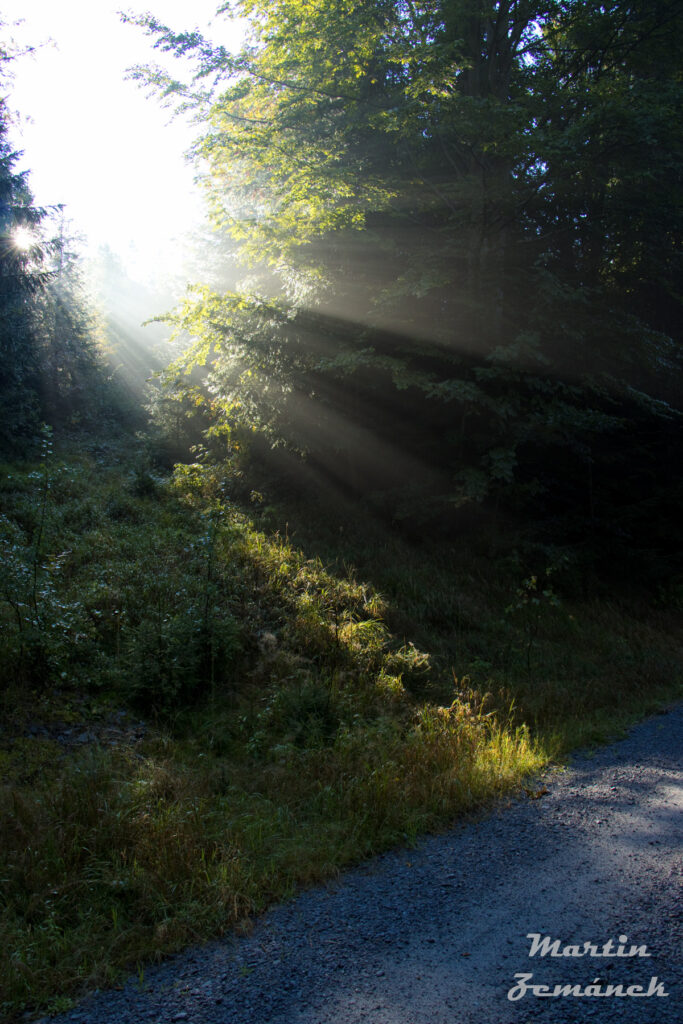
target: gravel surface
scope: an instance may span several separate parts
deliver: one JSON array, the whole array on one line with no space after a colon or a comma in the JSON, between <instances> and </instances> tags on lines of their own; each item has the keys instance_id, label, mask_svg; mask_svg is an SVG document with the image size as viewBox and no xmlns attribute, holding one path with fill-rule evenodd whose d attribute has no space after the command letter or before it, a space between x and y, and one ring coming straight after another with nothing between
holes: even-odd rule
<instances>
[{"instance_id":1,"label":"gravel surface","mask_svg":"<svg viewBox=\"0 0 683 1024\"><path fill-rule=\"evenodd\" d=\"M389 853L262 916L249 937L227 939L188 951L129 981L122 990L97 994L57 1020L62 1024L123 1024L184 1021L197 1024L515 1024L539 1021L556 1024L586 1021L673 1024L683 1020L681 809L683 805L683 704L636 727L627 738L590 756L577 756L568 771L549 773L517 800L445 834L426 838L416 848ZM527 988L514 1002L507 997L521 981L527 985L597 987L622 986L622 995L590 993L548 996ZM558 951L577 944L584 956L530 954L533 934L559 941ZM634 944L645 955L599 956L609 939L627 955ZM625 994L628 987L638 985L650 995Z\"/></svg>"}]
</instances>

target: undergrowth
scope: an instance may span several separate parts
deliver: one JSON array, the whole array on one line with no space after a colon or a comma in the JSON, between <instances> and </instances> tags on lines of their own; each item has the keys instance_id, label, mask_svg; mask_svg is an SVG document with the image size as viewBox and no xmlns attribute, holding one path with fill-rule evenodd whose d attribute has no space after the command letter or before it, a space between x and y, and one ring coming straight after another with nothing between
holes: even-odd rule
<instances>
[{"instance_id":1,"label":"undergrowth","mask_svg":"<svg viewBox=\"0 0 683 1024\"><path fill-rule=\"evenodd\" d=\"M355 861L439 827L495 798L572 746L600 737L628 718L679 692L681 634L671 606L587 591L566 552L470 544L412 545L368 520L353 527L343 508L298 517L295 535L254 504L249 515L230 501L231 479L221 467L186 466L164 479L122 442L54 449L48 435L37 464L7 466L2 485L0 612L3 728L0 734L0 870L2 874L0 942L8 954L0 965L1 1008L11 1019L28 1010L62 1009L84 989L113 983L122 971L232 927L247 927L252 914ZM108 734L103 724L123 706L146 718L146 735ZM81 744L66 740L67 724L86 737Z\"/></svg>"}]
</instances>

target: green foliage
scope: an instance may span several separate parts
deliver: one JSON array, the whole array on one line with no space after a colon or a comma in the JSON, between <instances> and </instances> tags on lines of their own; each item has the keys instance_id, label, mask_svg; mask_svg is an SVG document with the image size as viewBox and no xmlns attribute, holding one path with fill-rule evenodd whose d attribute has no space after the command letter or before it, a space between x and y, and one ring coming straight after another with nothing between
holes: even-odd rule
<instances>
[{"instance_id":1,"label":"green foliage","mask_svg":"<svg viewBox=\"0 0 683 1024\"><path fill-rule=\"evenodd\" d=\"M0 452L11 455L28 453L40 436L40 420L71 427L100 416L112 404L95 344L93 316L80 277L79 261L67 236L62 208L37 208L29 188L27 172L18 173L15 168L18 157L7 137L12 116L4 100L0 101ZM0 81L8 76L13 54L0 43Z\"/></svg>"},{"instance_id":2,"label":"green foliage","mask_svg":"<svg viewBox=\"0 0 683 1024\"><path fill-rule=\"evenodd\" d=\"M311 472L375 501L397 519L457 529L466 506L486 505L564 521L565 535L601 547L616 515L629 508L620 551L644 545L654 504L675 530L665 497L652 483L652 468L680 463L680 300L677 265L680 228L680 15L670 4L524 3L302 3L242 0L222 12L247 18L252 35L235 57L194 33L176 33L150 16L137 19L161 49L196 62L189 84L138 68L136 75L172 101L194 105L204 131L195 148L209 166L209 196L216 224L231 233L252 270L248 288L230 293L197 286L175 316L177 328L192 337L186 367L207 364L203 383L212 406L214 440L250 430L307 458Z\"/></svg>"},{"instance_id":3,"label":"green foliage","mask_svg":"<svg viewBox=\"0 0 683 1024\"><path fill-rule=\"evenodd\" d=\"M74 240L68 236L68 228L62 211L57 221L46 219L42 233L57 232L45 245L50 254L49 275L34 311L39 377L37 392L42 415L54 425L69 428L91 428L114 413L115 400L96 340L96 314L85 285L81 263Z\"/></svg>"},{"instance_id":4,"label":"green foliage","mask_svg":"<svg viewBox=\"0 0 683 1024\"><path fill-rule=\"evenodd\" d=\"M0 612L3 618L0 760L0 875L3 879L0 944L14 953L0 962L3 1013L10 1019L60 1006L89 988L107 985L171 950L246 923L248 916L354 862L435 828L505 792L567 747L606 734L624 716L680 692L681 621L667 592L656 609L646 595L618 599L612 590L592 593L578 559L564 565L561 551L520 539L494 550L485 532L471 543L412 545L347 504L278 508L256 493L248 515L225 498L235 481L228 466L200 462L178 467L172 481L155 476L127 437L93 441L89 453L46 435L43 461L10 467L0 482L7 572ZM21 637L12 601L31 624L34 564L43 667L18 656ZM296 538L253 524L259 507L264 518L283 517L298 528ZM125 700L151 712L143 728L123 728ZM531 571L538 564L552 567L552 575ZM49 569L60 552L59 572Z\"/></svg>"},{"instance_id":5,"label":"green foliage","mask_svg":"<svg viewBox=\"0 0 683 1024\"><path fill-rule=\"evenodd\" d=\"M132 701L164 713L225 683L240 651L240 630L230 609L235 589L232 576L214 557L220 525L215 516L202 517L172 512L173 502L163 495L162 486L137 464L126 474L82 458L57 463L47 432L40 466L14 467L4 484L5 512L0 521L5 572L0 599L4 630L0 650L6 683L42 687L65 680L84 683L93 674L121 690Z\"/></svg>"},{"instance_id":6,"label":"green foliage","mask_svg":"<svg viewBox=\"0 0 683 1024\"><path fill-rule=\"evenodd\" d=\"M69 656L69 638L74 628L77 616L75 606L58 595L57 578L70 551L50 552L45 550L45 537L48 526L52 466L52 431L44 425L40 468L27 475L34 490L30 538L16 522L4 515L0 515L0 549L3 555L2 610L10 620L6 624L6 640L2 648L2 659L7 680L14 679L34 685L44 685L56 671L67 663Z\"/></svg>"},{"instance_id":7,"label":"green foliage","mask_svg":"<svg viewBox=\"0 0 683 1024\"><path fill-rule=\"evenodd\" d=\"M139 555L140 563L155 568L146 572L139 585L126 589L119 615L121 619L121 656L129 698L144 707L164 711L192 700L227 682L240 648L240 629L229 609L232 595L229 580L214 568L217 527L212 524L192 542L181 534L168 532L144 546ZM92 609L90 614L99 614L99 609Z\"/></svg>"},{"instance_id":8,"label":"green foliage","mask_svg":"<svg viewBox=\"0 0 683 1024\"><path fill-rule=\"evenodd\" d=\"M314 681L309 678L289 686L278 686L259 713L253 726L249 726L248 750L262 758L266 757L269 746L274 757L281 757L289 745L311 749L332 745L341 725L340 711L329 687L323 684L321 680ZM276 736L281 742L274 743Z\"/></svg>"},{"instance_id":9,"label":"green foliage","mask_svg":"<svg viewBox=\"0 0 683 1024\"><path fill-rule=\"evenodd\" d=\"M503 749L489 722L456 705L451 709L421 713L403 735L389 724L373 729L348 729L319 749L319 730L312 729L313 746L286 745L276 766L256 763L248 751L228 760L208 756L205 744L181 746L159 738L135 749L87 751L72 757L28 786L5 786L0 794L0 863L4 880L0 939L15 955L3 959L0 975L4 1013L13 1020L22 1006L44 1009L52 1000L81 992L84 986L112 984L123 969L130 969L192 940L244 923L247 915L290 893L294 885L318 880L359 858L441 820L443 815L472 806L483 795L506 787L517 770L538 765L540 757L521 734L516 741L516 757Z\"/></svg>"},{"instance_id":10,"label":"green foliage","mask_svg":"<svg viewBox=\"0 0 683 1024\"><path fill-rule=\"evenodd\" d=\"M25 175L16 173L14 169L16 158L7 140L8 113L4 101L0 106L0 368L0 445L5 450L31 435L37 426L39 409L37 390L39 368L37 336L33 315L38 297L47 279L45 264L47 255L36 233L45 212L33 206Z\"/></svg>"}]
</instances>

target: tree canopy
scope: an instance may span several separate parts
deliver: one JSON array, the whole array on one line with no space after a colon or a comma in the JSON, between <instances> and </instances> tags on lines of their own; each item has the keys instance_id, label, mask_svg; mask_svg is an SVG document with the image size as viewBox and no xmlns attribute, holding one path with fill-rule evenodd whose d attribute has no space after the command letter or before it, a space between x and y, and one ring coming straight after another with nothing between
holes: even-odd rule
<instances>
[{"instance_id":1,"label":"tree canopy","mask_svg":"<svg viewBox=\"0 0 683 1024\"><path fill-rule=\"evenodd\" d=\"M35 204L28 182L29 173L16 171L19 155L12 147L9 136L12 115L4 99L0 101L0 451L14 453L25 451L38 436L40 420L70 423L99 404L102 382L94 345L92 318L80 276L79 258L71 248L62 208L45 209ZM6 64L13 56L0 48L1 60Z\"/></svg>"},{"instance_id":2,"label":"tree canopy","mask_svg":"<svg viewBox=\"0 0 683 1024\"><path fill-rule=\"evenodd\" d=\"M572 505L587 519L615 510L612 481L627 477L652 498L655 471L677 450L680 408L681 46L683 14L674 2L602 3L463 0L381 0L243 0L221 6L225 15L246 18L251 28L242 52L232 55L194 33L176 33L150 17L138 19L161 49L195 61L193 78L185 84L152 67L135 73L169 102L194 108L201 131L196 146L214 222L234 236L251 271L242 288L227 294L199 286L176 313L177 324L197 339L186 365L205 361L212 408L229 425L255 426L362 493L382 491L391 509L444 515L468 502L502 497L518 507Z\"/></svg>"}]
</instances>

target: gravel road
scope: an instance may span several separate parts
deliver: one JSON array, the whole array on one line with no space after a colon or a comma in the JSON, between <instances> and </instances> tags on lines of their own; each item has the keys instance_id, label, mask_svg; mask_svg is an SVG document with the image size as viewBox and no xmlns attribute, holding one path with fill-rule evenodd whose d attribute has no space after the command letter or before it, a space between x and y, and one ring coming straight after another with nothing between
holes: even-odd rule
<instances>
[{"instance_id":1,"label":"gravel road","mask_svg":"<svg viewBox=\"0 0 683 1024\"><path fill-rule=\"evenodd\" d=\"M682 893L683 704L638 725L624 740L589 756L577 756L568 771L549 773L526 794L478 820L421 841L416 848L389 853L264 915L247 938L231 938L188 951L146 972L142 986L135 977L120 991L97 994L57 1020L62 1024L128 1024L185 1021L189 1024L392 1024L568 1024L585 1021L673 1024L683 1020ZM530 956L534 935L549 939L550 948ZM547 995L556 986L575 986L570 994Z\"/></svg>"}]
</instances>

